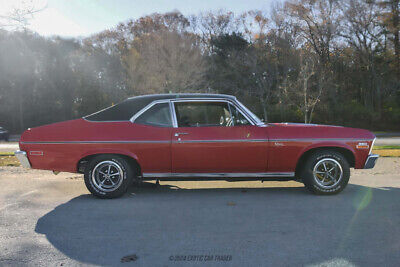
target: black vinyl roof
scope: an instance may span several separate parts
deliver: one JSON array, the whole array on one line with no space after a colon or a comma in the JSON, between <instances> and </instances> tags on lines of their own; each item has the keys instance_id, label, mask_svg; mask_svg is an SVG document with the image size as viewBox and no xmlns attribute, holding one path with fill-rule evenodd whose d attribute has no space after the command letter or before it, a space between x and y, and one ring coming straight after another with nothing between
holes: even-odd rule
<instances>
[{"instance_id":1,"label":"black vinyl roof","mask_svg":"<svg viewBox=\"0 0 400 267\"><path fill-rule=\"evenodd\" d=\"M120 103L116 105L112 106L100 111L84 117L86 120L93 121L125 121L130 120L132 116L152 102L157 100L174 99L180 99L213 98L220 98L234 100L235 98L234 96L221 94L154 94L152 95L147 95L131 97Z\"/></svg>"}]
</instances>

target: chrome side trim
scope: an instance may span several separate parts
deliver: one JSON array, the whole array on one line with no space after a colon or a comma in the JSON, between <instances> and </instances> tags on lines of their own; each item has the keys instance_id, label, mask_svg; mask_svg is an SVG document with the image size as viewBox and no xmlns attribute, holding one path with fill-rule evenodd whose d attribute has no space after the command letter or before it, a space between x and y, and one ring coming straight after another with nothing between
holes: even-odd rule
<instances>
[{"instance_id":1,"label":"chrome side trim","mask_svg":"<svg viewBox=\"0 0 400 267\"><path fill-rule=\"evenodd\" d=\"M249 177L247 178L260 177L293 177L295 176L294 172L268 172L266 173L143 173L143 177L146 178L186 178L196 177L201 178L218 178L222 177L231 178L244 178Z\"/></svg>"},{"instance_id":2,"label":"chrome side trim","mask_svg":"<svg viewBox=\"0 0 400 267\"><path fill-rule=\"evenodd\" d=\"M375 154L370 154L367 159L364 166L364 169L370 169L374 167L378 158L379 158L379 155Z\"/></svg>"},{"instance_id":3,"label":"chrome side trim","mask_svg":"<svg viewBox=\"0 0 400 267\"><path fill-rule=\"evenodd\" d=\"M371 139L355 138L294 138L292 139L269 139L270 142L304 142L321 141L355 141L368 141Z\"/></svg>"},{"instance_id":4,"label":"chrome side trim","mask_svg":"<svg viewBox=\"0 0 400 267\"><path fill-rule=\"evenodd\" d=\"M268 142L268 140L266 139L233 139L231 140L190 140L172 141L172 143L236 143L241 142L239 143L250 142Z\"/></svg>"},{"instance_id":5,"label":"chrome side trim","mask_svg":"<svg viewBox=\"0 0 400 267\"><path fill-rule=\"evenodd\" d=\"M30 150L29 155L38 156L43 156L43 151L31 151Z\"/></svg>"},{"instance_id":6,"label":"chrome side trim","mask_svg":"<svg viewBox=\"0 0 400 267\"><path fill-rule=\"evenodd\" d=\"M21 142L21 144L98 144L96 143L103 144L120 144L118 143L127 144L135 144L152 143L156 144L163 143L218 143L241 142L302 142L325 141L363 141L371 139L347 138L304 138L302 139L242 139L232 139L210 140L186 140L182 141L158 140L146 140L140 141L142 140L130 141L51 141L29 142Z\"/></svg>"},{"instance_id":7,"label":"chrome side trim","mask_svg":"<svg viewBox=\"0 0 400 267\"><path fill-rule=\"evenodd\" d=\"M27 156L27 153L25 151L21 151L19 150L14 153L18 160L20 161L21 165L22 166L26 168L31 168L31 165Z\"/></svg>"},{"instance_id":8,"label":"chrome side trim","mask_svg":"<svg viewBox=\"0 0 400 267\"><path fill-rule=\"evenodd\" d=\"M32 142L21 142L21 144L121 144L139 144L148 143L152 144L169 143L172 141L168 141L161 140L157 141L56 141Z\"/></svg>"}]
</instances>

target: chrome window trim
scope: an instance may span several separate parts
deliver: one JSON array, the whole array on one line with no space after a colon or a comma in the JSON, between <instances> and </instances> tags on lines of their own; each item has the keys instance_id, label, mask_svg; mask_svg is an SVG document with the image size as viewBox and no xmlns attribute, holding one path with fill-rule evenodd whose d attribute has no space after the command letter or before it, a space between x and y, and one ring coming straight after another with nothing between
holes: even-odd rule
<instances>
[{"instance_id":1,"label":"chrome window trim","mask_svg":"<svg viewBox=\"0 0 400 267\"><path fill-rule=\"evenodd\" d=\"M196 98L184 98L178 99L174 98L172 99L168 99L154 100L131 117L129 120L97 121L88 120L86 117L96 114L114 106L107 107L101 110L83 117L81 118L88 122L101 122L99 123L106 122L125 122L129 121L134 124L135 119L138 117L150 108L156 104L163 103L171 103L170 108L171 116L174 128L178 127L177 125L175 109L173 102L213 102L217 101L221 102L221 101L225 102L230 103L235 106L244 117L253 125L262 126L267 125L261 121L258 117L245 106L234 97L233 99L219 98L202 98L198 97ZM154 127L159 127L158 125ZM198 95L201 96L201 94Z\"/></svg>"},{"instance_id":2,"label":"chrome window trim","mask_svg":"<svg viewBox=\"0 0 400 267\"><path fill-rule=\"evenodd\" d=\"M256 115L243 104L239 101L238 101L235 96L235 102L252 118L257 126L262 126L266 124L260 120Z\"/></svg>"},{"instance_id":3,"label":"chrome window trim","mask_svg":"<svg viewBox=\"0 0 400 267\"><path fill-rule=\"evenodd\" d=\"M147 178L183 178L187 177L188 178L192 177L207 178L216 178L220 177L235 178L246 178L246 177L250 178L257 177L255 178L262 177L294 177L296 173L292 172L266 172L264 173L143 173L142 177Z\"/></svg>"},{"instance_id":4,"label":"chrome window trim","mask_svg":"<svg viewBox=\"0 0 400 267\"><path fill-rule=\"evenodd\" d=\"M82 119L88 122L93 123L101 123L108 122L106 123L121 122L130 122L130 120L120 120L104 121L93 121L89 120L84 117L82 117Z\"/></svg>"},{"instance_id":5,"label":"chrome window trim","mask_svg":"<svg viewBox=\"0 0 400 267\"><path fill-rule=\"evenodd\" d=\"M106 107L98 111L88 115L81 117L85 120L91 122L104 122L102 121L92 121L85 118L96 114L97 114L113 107L115 106L113 105L110 106ZM108 122L112 122L110 121L105 121ZM126 121L128 120L124 120L122 121Z\"/></svg>"},{"instance_id":6,"label":"chrome window trim","mask_svg":"<svg viewBox=\"0 0 400 267\"><path fill-rule=\"evenodd\" d=\"M232 109L230 103L228 103L229 112L232 122L232 126L235 126L235 124L232 113Z\"/></svg>"},{"instance_id":7,"label":"chrome window trim","mask_svg":"<svg viewBox=\"0 0 400 267\"><path fill-rule=\"evenodd\" d=\"M172 116L173 128L178 128L177 121L176 113L175 108L175 106L173 102L171 101L169 101L170 105L171 114Z\"/></svg>"},{"instance_id":8,"label":"chrome window trim","mask_svg":"<svg viewBox=\"0 0 400 267\"><path fill-rule=\"evenodd\" d=\"M132 123L134 123L136 119L148 110L154 106L158 104L167 103L169 104L169 107L171 119L172 125L173 123L173 117L171 109L170 100L168 99L163 99L161 100L156 100L152 102L139 111L133 116L131 118L129 121ZM153 125L152 126L156 127L160 127L162 126ZM161 127L164 128L171 128L169 127Z\"/></svg>"},{"instance_id":9,"label":"chrome window trim","mask_svg":"<svg viewBox=\"0 0 400 267\"><path fill-rule=\"evenodd\" d=\"M134 120L148 109L154 105L158 103L165 103L170 102L168 103L179 101L201 101L199 102L208 101L213 101L217 100L220 101L224 101L233 104L245 118L249 120L252 125L263 126L268 126L263 122L249 109L234 97L232 99L222 98L207 98L195 97L193 98L187 98L175 99L177 98L155 100L150 103L131 117L129 120L123 120L101 121L96 121L88 120L87 117L91 116L113 107L115 105L110 106L98 111L88 115L82 117L85 121L90 122L94 122L94 123L98 122L102 123L103 122L129 122L134 123ZM170 105L170 109L173 120L175 118L176 123L176 116L174 107ZM200 92L198 95L199 96L203 95ZM175 125L172 127L177 128ZM159 126L154 126L157 127Z\"/></svg>"},{"instance_id":10,"label":"chrome window trim","mask_svg":"<svg viewBox=\"0 0 400 267\"><path fill-rule=\"evenodd\" d=\"M233 101L229 99L219 98L205 98L207 99L201 98L184 98L182 99L173 99L169 100L174 104L176 102L223 102L232 104L235 108L237 108L240 113L249 121L252 126L256 125L256 123L248 114L243 111L241 107L237 104L237 100ZM176 121L176 115L175 106L174 107L174 115ZM174 129L178 127L177 122L176 123L176 127L174 125ZM228 107L229 109L229 104Z\"/></svg>"},{"instance_id":11,"label":"chrome window trim","mask_svg":"<svg viewBox=\"0 0 400 267\"><path fill-rule=\"evenodd\" d=\"M134 123L137 118L149 109L156 104L163 103L170 103L170 107L171 117L173 125L173 128L178 128L175 107L174 102L223 102L232 104L252 125L258 125L256 120L246 112L247 108L243 108L240 102L238 102L236 98L234 100L222 98L182 98L180 99L168 99L156 100L152 102L139 111L131 117L130 122Z\"/></svg>"}]
</instances>

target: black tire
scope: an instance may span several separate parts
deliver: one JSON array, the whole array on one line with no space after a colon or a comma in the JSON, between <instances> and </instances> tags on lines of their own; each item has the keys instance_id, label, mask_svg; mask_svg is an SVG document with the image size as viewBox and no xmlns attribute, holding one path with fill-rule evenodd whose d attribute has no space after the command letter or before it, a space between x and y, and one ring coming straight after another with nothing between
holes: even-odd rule
<instances>
[{"instance_id":1,"label":"black tire","mask_svg":"<svg viewBox=\"0 0 400 267\"><path fill-rule=\"evenodd\" d=\"M107 198L107 199L120 197L125 193L132 182L134 177L135 173L131 165L123 158L119 156L110 154L108 155L101 155L97 156L91 160L85 168L84 177L85 184L88 190L95 196L101 198ZM102 176L106 182L108 181L109 185L102 184L105 186L109 186L114 187L111 183L111 177L104 178L107 174L108 173L99 174L101 166L105 168L110 165L117 171L113 174L117 177L113 181L115 182L117 178L119 182L116 182L115 188L104 189L101 186L102 183L98 184L98 180L96 177ZM119 172L123 173L119 175L114 174ZM112 175L112 169L111 172Z\"/></svg>"},{"instance_id":2,"label":"black tire","mask_svg":"<svg viewBox=\"0 0 400 267\"><path fill-rule=\"evenodd\" d=\"M300 174L303 182L306 188L310 191L315 194L324 195L329 195L336 194L340 192L347 186L350 176L350 166L348 162L344 156L340 153L332 150L322 150L315 153L308 157L302 169ZM338 166L334 169L335 175L332 171L332 175L326 174L316 174L314 177L314 168L316 168L316 171L321 170L323 168L327 169L329 168L324 167L323 163L330 164L331 167L337 166L337 162L340 166ZM328 177L327 182L332 183L327 185L321 185L325 181L325 177ZM334 177L338 179L330 179ZM341 170L342 175L339 174ZM320 172L324 172L324 169Z\"/></svg>"}]
</instances>

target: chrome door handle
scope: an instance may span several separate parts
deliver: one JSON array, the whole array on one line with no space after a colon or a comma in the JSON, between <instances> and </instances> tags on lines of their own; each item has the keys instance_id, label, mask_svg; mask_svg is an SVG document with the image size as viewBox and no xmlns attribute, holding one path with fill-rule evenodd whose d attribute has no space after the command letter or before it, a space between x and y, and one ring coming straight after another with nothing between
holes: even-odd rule
<instances>
[{"instance_id":1,"label":"chrome door handle","mask_svg":"<svg viewBox=\"0 0 400 267\"><path fill-rule=\"evenodd\" d=\"M180 135L186 135L189 133L175 133L174 136L177 137Z\"/></svg>"}]
</instances>

